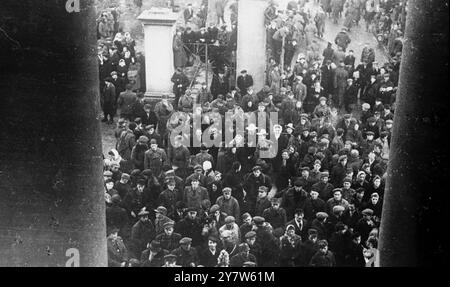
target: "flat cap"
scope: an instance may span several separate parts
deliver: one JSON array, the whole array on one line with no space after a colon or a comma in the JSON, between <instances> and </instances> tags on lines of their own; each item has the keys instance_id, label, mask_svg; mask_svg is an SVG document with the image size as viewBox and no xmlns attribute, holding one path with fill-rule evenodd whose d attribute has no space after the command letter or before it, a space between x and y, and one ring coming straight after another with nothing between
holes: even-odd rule
<instances>
[{"instance_id":1,"label":"flat cap","mask_svg":"<svg viewBox=\"0 0 450 287\"><path fill-rule=\"evenodd\" d=\"M372 216L374 212L373 211L372 209L367 208L363 210L362 213L363 215L367 215Z\"/></svg>"},{"instance_id":2,"label":"flat cap","mask_svg":"<svg viewBox=\"0 0 450 287\"><path fill-rule=\"evenodd\" d=\"M260 216L255 216L253 219L254 223L257 225L261 225L265 222L265 218Z\"/></svg>"},{"instance_id":3,"label":"flat cap","mask_svg":"<svg viewBox=\"0 0 450 287\"><path fill-rule=\"evenodd\" d=\"M327 218L328 216L328 214L324 212L320 212L316 213L316 218L321 219Z\"/></svg>"},{"instance_id":4,"label":"flat cap","mask_svg":"<svg viewBox=\"0 0 450 287\"><path fill-rule=\"evenodd\" d=\"M245 238L247 239L251 238L256 237L256 232L252 231L250 231L245 234Z\"/></svg>"},{"instance_id":5,"label":"flat cap","mask_svg":"<svg viewBox=\"0 0 450 287\"><path fill-rule=\"evenodd\" d=\"M181 244L188 244L192 242L192 239L188 237L186 237L182 238L179 242Z\"/></svg>"},{"instance_id":6,"label":"flat cap","mask_svg":"<svg viewBox=\"0 0 450 287\"><path fill-rule=\"evenodd\" d=\"M233 223L235 222L235 218L232 216L227 216L225 219L225 224Z\"/></svg>"},{"instance_id":7,"label":"flat cap","mask_svg":"<svg viewBox=\"0 0 450 287\"><path fill-rule=\"evenodd\" d=\"M332 211L334 212L332 213L342 212L346 209L344 207L340 205L336 205L337 206L334 206Z\"/></svg>"}]
</instances>

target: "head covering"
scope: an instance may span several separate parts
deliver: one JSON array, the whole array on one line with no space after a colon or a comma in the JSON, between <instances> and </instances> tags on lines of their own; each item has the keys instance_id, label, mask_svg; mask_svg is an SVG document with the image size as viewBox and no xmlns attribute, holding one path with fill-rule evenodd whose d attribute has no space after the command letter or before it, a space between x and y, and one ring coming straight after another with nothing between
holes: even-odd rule
<instances>
[{"instance_id":1,"label":"head covering","mask_svg":"<svg viewBox=\"0 0 450 287\"><path fill-rule=\"evenodd\" d=\"M232 216L227 216L225 219L225 224L235 223L233 222L235 222L235 218Z\"/></svg>"},{"instance_id":2,"label":"head covering","mask_svg":"<svg viewBox=\"0 0 450 287\"><path fill-rule=\"evenodd\" d=\"M316 218L320 219L324 219L328 217L328 214L324 212L317 212L316 214Z\"/></svg>"},{"instance_id":3,"label":"head covering","mask_svg":"<svg viewBox=\"0 0 450 287\"><path fill-rule=\"evenodd\" d=\"M192 242L192 239L188 237L186 237L182 238L179 242L181 244L188 244Z\"/></svg>"},{"instance_id":4,"label":"head covering","mask_svg":"<svg viewBox=\"0 0 450 287\"><path fill-rule=\"evenodd\" d=\"M245 238L248 239L255 237L256 237L256 232L252 231L250 231L245 234Z\"/></svg>"},{"instance_id":5,"label":"head covering","mask_svg":"<svg viewBox=\"0 0 450 287\"><path fill-rule=\"evenodd\" d=\"M256 216L253 218L253 222L257 225L261 225L265 222L265 218L260 216Z\"/></svg>"}]
</instances>

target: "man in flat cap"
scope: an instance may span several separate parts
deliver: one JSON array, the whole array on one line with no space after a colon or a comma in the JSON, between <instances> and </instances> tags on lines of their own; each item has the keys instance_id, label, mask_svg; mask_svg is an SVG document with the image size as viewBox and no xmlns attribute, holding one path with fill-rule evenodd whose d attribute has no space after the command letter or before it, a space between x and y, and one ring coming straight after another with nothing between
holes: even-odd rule
<instances>
[{"instance_id":1,"label":"man in flat cap","mask_svg":"<svg viewBox=\"0 0 450 287\"><path fill-rule=\"evenodd\" d=\"M143 251L141 256L140 258L141 266L144 267L161 267L164 263L164 257L169 254L169 251L162 248L160 242L155 240L152 240L147 249Z\"/></svg>"},{"instance_id":2,"label":"man in flat cap","mask_svg":"<svg viewBox=\"0 0 450 287\"><path fill-rule=\"evenodd\" d=\"M161 248L162 248L169 251L170 252L179 247L179 241L181 240L182 236L178 233L174 232L174 222L172 221L168 221L163 224L164 232L156 236L155 240L161 243Z\"/></svg>"},{"instance_id":3,"label":"man in flat cap","mask_svg":"<svg viewBox=\"0 0 450 287\"><path fill-rule=\"evenodd\" d=\"M188 237L192 239L192 246L198 246L203 243L203 239L201 234L202 226L199 218L197 217L198 211L196 208L191 207L187 209L187 215L182 219L175 225L175 231L180 234L184 237Z\"/></svg>"},{"instance_id":4,"label":"man in flat cap","mask_svg":"<svg viewBox=\"0 0 450 287\"><path fill-rule=\"evenodd\" d=\"M239 227L236 223L235 217L231 216L227 216L225 219L225 224L221 227L219 229L219 234L222 235L225 231L229 232L231 238L229 239L235 244L239 244L241 241L241 236Z\"/></svg>"},{"instance_id":5,"label":"man in flat cap","mask_svg":"<svg viewBox=\"0 0 450 287\"><path fill-rule=\"evenodd\" d=\"M256 242L261 248L261 252L259 258L257 258L259 267L274 267L278 266L279 262L278 258L279 252L277 240L271 232L266 226L265 218L258 216L253 217L254 225L254 230L256 234Z\"/></svg>"},{"instance_id":6,"label":"man in flat cap","mask_svg":"<svg viewBox=\"0 0 450 287\"><path fill-rule=\"evenodd\" d=\"M302 187L303 183L300 179L295 179L294 186L289 188L285 191L282 196L282 206L285 210L287 219L290 220L294 217L294 211L298 208L303 208L308 197L307 191Z\"/></svg>"},{"instance_id":7,"label":"man in flat cap","mask_svg":"<svg viewBox=\"0 0 450 287\"><path fill-rule=\"evenodd\" d=\"M338 163L333 167L330 176L331 174L331 184L333 184L333 186L340 186L343 180L346 176L347 162L348 160L346 155L340 155L338 159Z\"/></svg>"},{"instance_id":8,"label":"man in flat cap","mask_svg":"<svg viewBox=\"0 0 450 287\"><path fill-rule=\"evenodd\" d=\"M134 169L145 170L144 166L145 154L149 147L148 144L149 140L148 137L144 136L140 136L137 141L137 143L133 148L131 152L131 159L133 166Z\"/></svg>"},{"instance_id":9,"label":"man in flat cap","mask_svg":"<svg viewBox=\"0 0 450 287\"><path fill-rule=\"evenodd\" d=\"M130 175L126 173L122 173L120 180L114 184L114 189L117 190L118 193L122 199L125 198L126 195L132 191L132 188L130 184Z\"/></svg>"},{"instance_id":10,"label":"man in flat cap","mask_svg":"<svg viewBox=\"0 0 450 287\"><path fill-rule=\"evenodd\" d=\"M268 190L272 187L272 183L270 177L265 174L261 172L261 166L257 165L253 167L252 172L247 175L244 179L244 183L243 187L246 193L246 198L249 205L249 213L253 214L255 206L258 193L259 186L265 186Z\"/></svg>"},{"instance_id":11,"label":"man in flat cap","mask_svg":"<svg viewBox=\"0 0 450 287\"><path fill-rule=\"evenodd\" d=\"M329 174L326 170L320 174L319 178L319 182L315 183L311 188L311 190L313 190L319 193L319 196L322 200L326 201L332 196L331 192L334 188L334 187L329 181Z\"/></svg>"},{"instance_id":12,"label":"man in flat cap","mask_svg":"<svg viewBox=\"0 0 450 287\"><path fill-rule=\"evenodd\" d=\"M247 262L252 262L256 265L256 257L252 254L250 252L250 248L247 243L243 243L238 246L239 249L239 253L230 258L230 267L244 267L244 263Z\"/></svg>"},{"instance_id":13,"label":"man in flat cap","mask_svg":"<svg viewBox=\"0 0 450 287\"><path fill-rule=\"evenodd\" d=\"M356 225L355 230L361 234L361 241L365 244L368 238L370 233L373 229L378 227L372 218L373 214L373 210L371 209L366 208L360 213L362 214L362 218L358 221Z\"/></svg>"},{"instance_id":14,"label":"man in flat cap","mask_svg":"<svg viewBox=\"0 0 450 287\"><path fill-rule=\"evenodd\" d=\"M207 267L216 267L218 263L218 259L220 252L220 251L217 245L218 245L219 240L217 237L213 236L209 236L208 239L208 244L206 249L201 250L199 255L200 259L199 260L201 265Z\"/></svg>"},{"instance_id":15,"label":"man in flat cap","mask_svg":"<svg viewBox=\"0 0 450 287\"><path fill-rule=\"evenodd\" d=\"M155 176L159 176L161 172L164 165L168 163L168 158L166 153L163 148L159 148L156 139L151 139L150 142L149 146L150 148L145 152L144 159L144 169L148 169L152 170L152 171Z\"/></svg>"},{"instance_id":16,"label":"man in flat cap","mask_svg":"<svg viewBox=\"0 0 450 287\"><path fill-rule=\"evenodd\" d=\"M240 221L240 213L241 215L239 203L236 198L232 196L232 192L231 188L227 187L226 187L222 189L222 196L219 196L216 201L216 204L220 207L220 211L226 213L226 214L234 217L237 223L241 222Z\"/></svg>"},{"instance_id":17,"label":"man in flat cap","mask_svg":"<svg viewBox=\"0 0 450 287\"><path fill-rule=\"evenodd\" d=\"M322 211L322 212L326 211L326 202L322 199L319 196L319 192L314 188L311 189L310 195L305 202L304 209L305 214L305 218L310 222L316 218L316 213Z\"/></svg>"},{"instance_id":18,"label":"man in flat cap","mask_svg":"<svg viewBox=\"0 0 450 287\"><path fill-rule=\"evenodd\" d=\"M342 197L342 189L340 188L335 188L333 191L333 197L331 198L327 201L327 205L328 209L327 210L330 215L333 211L333 208L338 205L341 206L346 210L348 209L349 202Z\"/></svg>"},{"instance_id":19,"label":"man in flat cap","mask_svg":"<svg viewBox=\"0 0 450 287\"><path fill-rule=\"evenodd\" d=\"M108 233L107 241L108 263L108 267L125 267L129 259L129 254L127 249L123 242L122 237L118 236L119 228L112 226L107 229L107 235Z\"/></svg>"},{"instance_id":20,"label":"man in flat cap","mask_svg":"<svg viewBox=\"0 0 450 287\"><path fill-rule=\"evenodd\" d=\"M130 249L135 257L133 258L140 258L142 251L146 248L148 243L154 239L156 235L155 228L153 224L149 218L149 212L144 209L137 214L139 220L133 225L131 232L131 242L132 247Z\"/></svg>"},{"instance_id":21,"label":"man in flat cap","mask_svg":"<svg viewBox=\"0 0 450 287\"><path fill-rule=\"evenodd\" d=\"M325 212L318 212L315 219L313 220L311 224L311 228L315 229L317 231L318 237L319 240L328 238L330 231L330 227L327 221L328 217L329 217L327 213Z\"/></svg>"},{"instance_id":22,"label":"man in flat cap","mask_svg":"<svg viewBox=\"0 0 450 287\"><path fill-rule=\"evenodd\" d=\"M277 198L273 197L275 198L271 198L271 207L267 208L263 213L263 217L265 218L268 223L270 223L273 228L273 229L280 228L284 228L286 224L287 220L286 215L286 211L281 207L281 198Z\"/></svg>"},{"instance_id":23,"label":"man in flat cap","mask_svg":"<svg viewBox=\"0 0 450 287\"><path fill-rule=\"evenodd\" d=\"M199 261L198 254L196 248L192 247L192 239L188 237L183 237L180 241L180 247L179 247L172 251L172 254L177 255L177 263L183 267L195 267L198 265Z\"/></svg>"},{"instance_id":24,"label":"man in flat cap","mask_svg":"<svg viewBox=\"0 0 450 287\"><path fill-rule=\"evenodd\" d=\"M241 95L245 95L247 93L247 89L252 86L253 86L253 80L252 76L247 73L247 70L243 69L245 70L240 71L241 75L238 76L237 81L237 87L239 88Z\"/></svg>"},{"instance_id":25,"label":"man in flat cap","mask_svg":"<svg viewBox=\"0 0 450 287\"><path fill-rule=\"evenodd\" d=\"M271 207L271 203L267 196L268 196L268 188L265 186L260 186L258 189L258 195L256 201L254 212L251 213L255 215L256 216L262 216L264 210Z\"/></svg>"},{"instance_id":26,"label":"man in flat cap","mask_svg":"<svg viewBox=\"0 0 450 287\"><path fill-rule=\"evenodd\" d=\"M201 175L197 173L196 172L192 178L191 176L190 182L190 186L185 187L183 194L183 200L187 207L191 207L195 208L199 210L201 208L201 204L203 200L208 199L209 201L209 195L207 189L201 186L200 185L200 181Z\"/></svg>"},{"instance_id":27,"label":"man in flat cap","mask_svg":"<svg viewBox=\"0 0 450 287\"><path fill-rule=\"evenodd\" d=\"M328 249L328 244L327 240L320 240L318 243L319 250L318 251L312 258L310 263L309 266L316 267L332 267L336 266L336 262L334 254L329 250Z\"/></svg>"}]
</instances>

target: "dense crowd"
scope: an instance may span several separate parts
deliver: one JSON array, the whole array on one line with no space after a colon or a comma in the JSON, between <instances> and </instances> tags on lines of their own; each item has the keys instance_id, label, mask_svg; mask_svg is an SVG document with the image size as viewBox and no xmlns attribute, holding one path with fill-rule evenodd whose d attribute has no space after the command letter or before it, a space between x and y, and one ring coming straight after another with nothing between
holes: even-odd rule
<instances>
[{"instance_id":1,"label":"dense crowd","mask_svg":"<svg viewBox=\"0 0 450 287\"><path fill-rule=\"evenodd\" d=\"M115 131L116 147L105 156L104 174L109 266L259 266L373 266L377 251L378 231L380 224L400 61L398 57L381 65L376 62L375 50L366 43L361 55L353 55L351 39L345 27L323 51L318 53L315 39L323 36L323 31L308 32L308 26L316 26L318 17L306 9L308 1L292 1L280 12L274 3L266 11L268 33L286 33L281 40L301 45L293 62L287 57L284 68L280 65L283 46L273 37L269 37L267 84L261 91L254 91L251 71L241 70L235 85L230 79L226 63L217 64L210 88L204 82L200 88L192 88L180 65L172 77L174 102L166 94L155 104L147 103L140 92L122 71L120 65L112 65L112 57L131 65L135 56L134 45L129 35L114 43L108 65L111 76L123 79L125 90L121 91L106 73L101 74L106 86L102 95L105 120L113 120L116 104L120 114ZM225 122L225 112L242 112L248 117L262 113L277 113L279 122L270 122L265 130L261 125L248 124L243 135L236 133L236 125L230 129L234 139L226 144L224 132L210 127L218 121L211 113L220 114ZM220 143L211 147L204 142L198 146L192 144L206 132L211 132L210 139ZM320 0L323 17L336 17L339 21L347 15L330 15L327 6ZM106 97L117 99L111 114L104 107ZM260 155L272 146L278 146L272 159ZM186 46L187 28L176 34ZM201 127L194 126L193 119L198 114L202 119ZM217 24L198 32L211 34ZM193 13L188 6L183 14L186 20ZM181 126L192 130L190 135L179 131ZM114 53L114 46L125 53ZM342 5L353 5L353 0ZM127 61L127 50L132 58Z\"/></svg>"}]
</instances>

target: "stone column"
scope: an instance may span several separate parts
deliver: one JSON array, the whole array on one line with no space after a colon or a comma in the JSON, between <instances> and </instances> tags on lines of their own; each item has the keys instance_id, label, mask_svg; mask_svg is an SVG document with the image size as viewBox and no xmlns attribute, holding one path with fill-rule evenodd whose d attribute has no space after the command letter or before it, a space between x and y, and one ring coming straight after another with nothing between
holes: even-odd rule
<instances>
[{"instance_id":1,"label":"stone column","mask_svg":"<svg viewBox=\"0 0 450 287\"><path fill-rule=\"evenodd\" d=\"M4 96L1 105L0 144L0 266L107 266L105 204L102 171L103 166L99 117L100 112L95 13L93 0L80 1L81 5L79 12L67 13L66 1L4 0L0 2L0 19L8 19L0 22L0 66L8 68L2 70L0 78L0 93Z\"/></svg>"},{"instance_id":2,"label":"stone column","mask_svg":"<svg viewBox=\"0 0 450 287\"><path fill-rule=\"evenodd\" d=\"M266 30L264 24L264 12L269 3L265 0L238 0L238 22L237 45L237 76L239 75L241 70L246 69L250 75L252 75L254 82L254 87L255 93L263 88L265 81L266 55Z\"/></svg>"},{"instance_id":3,"label":"stone column","mask_svg":"<svg viewBox=\"0 0 450 287\"><path fill-rule=\"evenodd\" d=\"M143 12L138 18L142 23L144 27L145 40L144 44L145 56L146 84L147 90L145 96L154 98L159 97L164 93L172 94L172 85L171 78L174 72L173 38L175 34L176 24L180 14L174 13L169 9L163 8L153 8Z\"/></svg>"},{"instance_id":4,"label":"stone column","mask_svg":"<svg viewBox=\"0 0 450 287\"><path fill-rule=\"evenodd\" d=\"M436 1L408 0L408 12L397 97L397 107L395 111L393 135L391 141L390 160L383 209L379 246L381 266L428 266L445 264L448 260L448 191L446 187L449 172L448 147L445 136L448 132L449 113L447 100L448 82L448 1Z\"/></svg>"}]
</instances>

